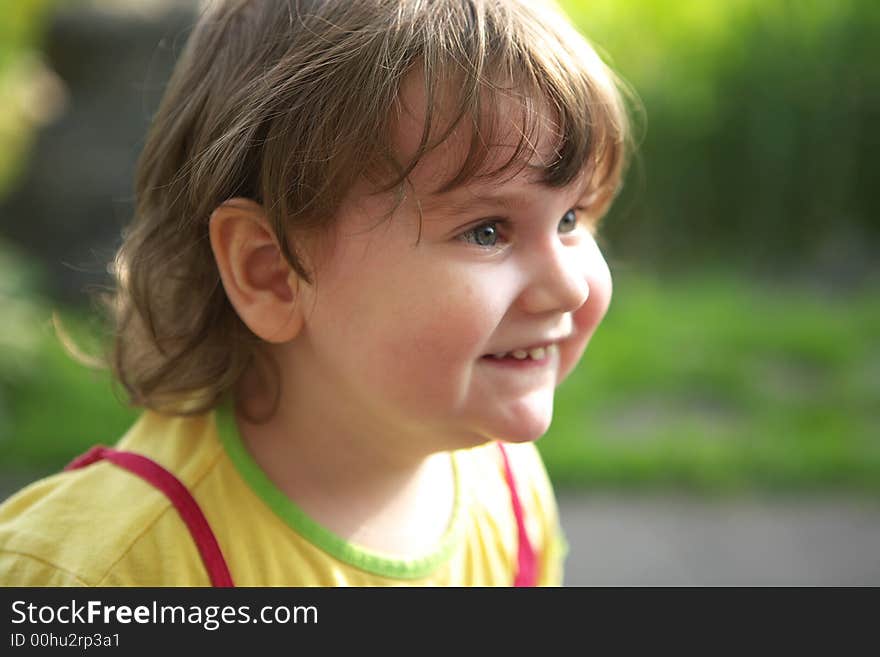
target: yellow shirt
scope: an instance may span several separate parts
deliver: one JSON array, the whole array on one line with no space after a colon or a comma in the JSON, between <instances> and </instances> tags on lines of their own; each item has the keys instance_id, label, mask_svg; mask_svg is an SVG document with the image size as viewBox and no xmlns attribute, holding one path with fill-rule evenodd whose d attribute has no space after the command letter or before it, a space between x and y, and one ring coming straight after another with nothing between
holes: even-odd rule
<instances>
[{"instance_id":1,"label":"yellow shirt","mask_svg":"<svg viewBox=\"0 0 880 657\"><path fill-rule=\"evenodd\" d=\"M350 543L315 522L270 482L245 448L232 421L217 412L183 419L145 412L115 447L147 456L174 473L189 490L206 515L237 586L376 586L393 585L510 586L516 566L517 530L499 448L494 443L453 453L456 477L456 502L452 520L442 540L431 552L412 559L384 554ZM209 579L189 531L166 496L135 475L106 461L74 471L62 472L31 484L0 505L0 584L8 586L210 586ZM559 523L555 499L541 459L533 444L506 445L526 519L526 530L539 557L539 582L543 585L561 585L566 545Z\"/></svg>"}]
</instances>

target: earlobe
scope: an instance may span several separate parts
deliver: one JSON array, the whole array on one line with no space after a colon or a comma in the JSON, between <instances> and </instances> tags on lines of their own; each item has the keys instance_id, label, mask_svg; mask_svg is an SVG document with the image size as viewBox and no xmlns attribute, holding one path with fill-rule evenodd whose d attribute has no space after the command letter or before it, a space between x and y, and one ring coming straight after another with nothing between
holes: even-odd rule
<instances>
[{"instance_id":1,"label":"earlobe","mask_svg":"<svg viewBox=\"0 0 880 657\"><path fill-rule=\"evenodd\" d=\"M302 325L302 318L298 301L299 279L288 263L262 207L256 202L241 198L233 198L214 209L209 222L210 242L226 294L239 316L255 335L268 342L278 343L290 341L299 333Z\"/></svg>"}]
</instances>

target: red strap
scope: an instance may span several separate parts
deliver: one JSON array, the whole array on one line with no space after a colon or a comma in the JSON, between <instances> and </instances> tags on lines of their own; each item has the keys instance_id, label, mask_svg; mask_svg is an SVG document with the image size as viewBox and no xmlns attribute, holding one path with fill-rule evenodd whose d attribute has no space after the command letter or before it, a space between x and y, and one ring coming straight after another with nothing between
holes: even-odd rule
<instances>
[{"instance_id":1,"label":"red strap","mask_svg":"<svg viewBox=\"0 0 880 657\"><path fill-rule=\"evenodd\" d=\"M199 551L212 583L216 587L234 587L233 582L226 563L216 539L200 507L185 486L170 472L154 461L146 457L132 452L120 451L101 445L96 445L67 465L64 470L74 470L104 459L138 476L164 493L176 508L190 532Z\"/></svg>"},{"instance_id":2,"label":"red strap","mask_svg":"<svg viewBox=\"0 0 880 657\"><path fill-rule=\"evenodd\" d=\"M518 567L514 582L514 587L531 587L537 585L537 577L538 565L537 556L531 544L525 527L524 512L517 491L514 477L506 451L502 443L498 443L504 462L506 482L510 491L512 505L517 524L518 534Z\"/></svg>"}]
</instances>

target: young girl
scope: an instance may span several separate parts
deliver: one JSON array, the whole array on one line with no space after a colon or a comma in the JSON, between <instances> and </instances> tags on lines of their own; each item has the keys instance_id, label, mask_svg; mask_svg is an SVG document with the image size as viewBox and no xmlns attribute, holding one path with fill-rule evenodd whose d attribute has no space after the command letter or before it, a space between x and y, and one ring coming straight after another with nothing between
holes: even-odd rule
<instances>
[{"instance_id":1,"label":"young girl","mask_svg":"<svg viewBox=\"0 0 880 657\"><path fill-rule=\"evenodd\" d=\"M620 186L629 129L617 79L554 7L535 0L226 0L203 13L174 72L138 165L136 214L116 260L114 372L144 414L113 449L96 448L62 472L25 488L0 507L0 581L7 585L466 585L561 584L565 545L550 484L534 444L550 425L554 390L573 369L609 306L610 273L594 238L595 228Z\"/></svg>"}]
</instances>

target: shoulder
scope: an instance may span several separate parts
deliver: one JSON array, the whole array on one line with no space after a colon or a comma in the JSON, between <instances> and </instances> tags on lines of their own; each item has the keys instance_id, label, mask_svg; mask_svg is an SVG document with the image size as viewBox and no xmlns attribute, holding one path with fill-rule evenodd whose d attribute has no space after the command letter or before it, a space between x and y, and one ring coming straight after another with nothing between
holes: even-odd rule
<instances>
[{"instance_id":1,"label":"shoulder","mask_svg":"<svg viewBox=\"0 0 880 657\"><path fill-rule=\"evenodd\" d=\"M539 553L539 586L560 586L563 581L563 567L569 548L561 523L556 496L542 458L534 442L521 444L505 444L505 450L515 477L519 495L525 511L530 536L541 536L537 545Z\"/></svg>"},{"instance_id":2,"label":"shoulder","mask_svg":"<svg viewBox=\"0 0 880 657\"><path fill-rule=\"evenodd\" d=\"M558 523L558 510L554 490L540 454L534 443L523 443L513 444L505 443L503 447L521 503L529 516L540 523L540 530L544 533L555 530Z\"/></svg>"},{"instance_id":3,"label":"shoulder","mask_svg":"<svg viewBox=\"0 0 880 657\"><path fill-rule=\"evenodd\" d=\"M554 491L542 458L534 443L501 443L493 442L468 451L468 458L481 469L483 477L488 475L504 484L506 490L505 463L505 455L518 494L524 505L542 513L556 513L556 503Z\"/></svg>"},{"instance_id":4,"label":"shoulder","mask_svg":"<svg viewBox=\"0 0 880 657\"><path fill-rule=\"evenodd\" d=\"M34 483L7 500L0 508L0 575L5 585L52 585L56 582L84 585L99 585L107 573L170 507L160 492L151 489L146 483L108 463L96 463L78 471L59 473Z\"/></svg>"},{"instance_id":5,"label":"shoulder","mask_svg":"<svg viewBox=\"0 0 880 657\"><path fill-rule=\"evenodd\" d=\"M540 554L540 584L562 584L562 566L568 550L560 521L555 493L541 456L534 443L503 443L503 455L499 443L493 442L465 452L471 489L475 494L478 505L492 517L492 524L505 527L505 533L510 533L512 542L515 531L515 520L512 508L511 492L505 477L505 454L509 464L516 492L524 512L526 528L532 544Z\"/></svg>"},{"instance_id":6,"label":"shoulder","mask_svg":"<svg viewBox=\"0 0 880 657\"><path fill-rule=\"evenodd\" d=\"M162 553L174 553L179 565L194 563L198 572L199 557L178 514L164 494L138 477L108 462L98 462L75 471L61 472L31 484L0 505L0 584L25 586L137 584L149 585L169 565L156 558L160 545L166 546ZM184 426L174 419L165 420L146 413L116 446L146 455L176 474L188 488L211 468L211 448L199 439L199 423ZM169 542L175 549L169 551Z\"/></svg>"},{"instance_id":7,"label":"shoulder","mask_svg":"<svg viewBox=\"0 0 880 657\"><path fill-rule=\"evenodd\" d=\"M517 482L522 481L532 493L537 494L544 498L553 498L552 486L540 454L534 443L503 443L503 449Z\"/></svg>"}]
</instances>

